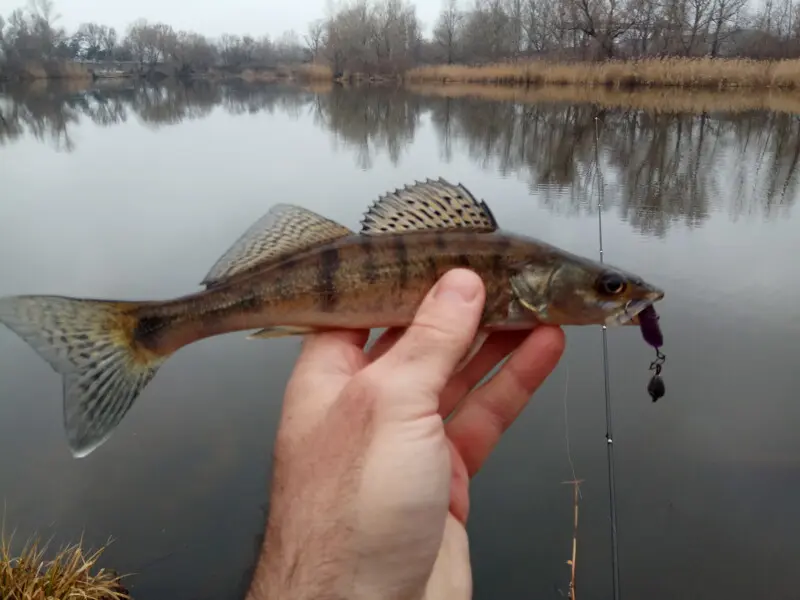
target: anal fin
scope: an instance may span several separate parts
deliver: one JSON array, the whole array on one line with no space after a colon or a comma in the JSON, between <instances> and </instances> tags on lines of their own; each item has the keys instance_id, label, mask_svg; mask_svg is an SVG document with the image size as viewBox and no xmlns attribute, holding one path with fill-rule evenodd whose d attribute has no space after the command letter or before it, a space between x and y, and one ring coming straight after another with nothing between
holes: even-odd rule
<instances>
[{"instance_id":1,"label":"anal fin","mask_svg":"<svg viewBox=\"0 0 800 600\"><path fill-rule=\"evenodd\" d=\"M293 336L305 335L317 332L318 330L312 327L294 326L276 326L262 329L248 336L247 339L269 339Z\"/></svg>"}]
</instances>

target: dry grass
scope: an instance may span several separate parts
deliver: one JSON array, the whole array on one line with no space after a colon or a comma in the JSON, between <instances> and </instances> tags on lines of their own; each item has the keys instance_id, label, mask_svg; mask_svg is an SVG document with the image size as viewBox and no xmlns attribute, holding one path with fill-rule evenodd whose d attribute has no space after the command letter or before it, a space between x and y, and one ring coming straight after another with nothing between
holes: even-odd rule
<instances>
[{"instance_id":1,"label":"dry grass","mask_svg":"<svg viewBox=\"0 0 800 600\"><path fill-rule=\"evenodd\" d=\"M762 61L738 59L692 59L671 58L631 61L612 61L593 63L556 63L541 61L491 64L482 66L448 65L421 67L410 70L404 79L409 83L463 83L517 85L566 85L599 86L617 88L640 87L687 87L710 89L747 88L767 88L790 89L800 88L800 60Z\"/></svg>"},{"instance_id":2,"label":"dry grass","mask_svg":"<svg viewBox=\"0 0 800 600\"><path fill-rule=\"evenodd\" d=\"M89 554L82 548L80 543L62 548L51 561L45 559L47 545L41 546L37 540L29 541L18 557L13 557L11 550L11 540L6 540L4 534L0 542L0 598L6 600L129 600L130 596L120 583L120 577L113 573L104 569L95 570L96 565L105 547Z\"/></svg>"},{"instance_id":3,"label":"dry grass","mask_svg":"<svg viewBox=\"0 0 800 600\"><path fill-rule=\"evenodd\" d=\"M592 104L605 108L643 110L654 113L691 113L695 114L715 112L736 113L757 110L766 110L783 113L800 114L800 95L786 90L748 90L733 94L712 90L650 88L627 90L581 86L553 86L531 87L494 86L478 84L452 84L444 85L428 84L406 86L409 91L420 95L450 97L470 97L487 100L516 102L529 104L547 103Z\"/></svg>"},{"instance_id":4,"label":"dry grass","mask_svg":"<svg viewBox=\"0 0 800 600\"><path fill-rule=\"evenodd\" d=\"M297 79L308 81L331 81L333 77L333 73L329 66L317 63L298 65L294 70Z\"/></svg>"},{"instance_id":5,"label":"dry grass","mask_svg":"<svg viewBox=\"0 0 800 600\"><path fill-rule=\"evenodd\" d=\"M271 83L279 80L279 77L275 70L263 70L245 69L237 76L248 83L261 82Z\"/></svg>"},{"instance_id":6,"label":"dry grass","mask_svg":"<svg viewBox=\"0 0 800 600\"><path fill-rule=\"evenodd\" d=\"M50 61L46 62L29 62L22 64L12 64L0 65L0 79L5 79L13 81L32 81L50 79L70 79L91 80L92 76L89 70L81 64L65 61Z\"/></svg>"},{"instance_id":7,"label":"dry grass","mask_svg":"<svg viewBox=\"0 0 800 600\"><path fill-rule=\"evenodd\" d=\"M274 68L246 68L240 72L227 72L219 70L212 70L204 77L210 79L240 79L249 83L272 83L283 81L295 80L305 82L323 82L332 80L332 73L328 67L320 64L302 64L300 65L280 65Z\"/></svg>"},{"instance_id":8,"label":"dry grass","mask_svg":"<svg viewBox=\"0 0 800 600\"><path fill-rule=\"evenodd\" d=\"M53 79L57 78L70 79L91 79L91 73L82 65L71 62L60 62L36 63L26 63L19 71L19 77L22 79L34 80L39 79Z\"/></svg>"}]
</instances>

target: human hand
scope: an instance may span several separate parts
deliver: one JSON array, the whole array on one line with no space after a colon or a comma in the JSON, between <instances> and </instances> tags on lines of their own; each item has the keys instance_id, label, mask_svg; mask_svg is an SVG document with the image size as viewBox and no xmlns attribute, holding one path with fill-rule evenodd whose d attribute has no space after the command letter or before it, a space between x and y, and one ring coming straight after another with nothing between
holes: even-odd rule
<instances>
[{"instance_id":1,"label":"human hand","mask_svg":"<svg viewBox=\"0 0 800 600\"><path fill-rule=\"evenodd\" d=\"M248 595L248 600L364 599L470 599L472 587L466 524L469 508L468 483L532 395L557 364L565 346L562 329L543 325L531 332L493 333L475 357L458 374L453 372L474 338L486 295L479 276L459 268L444 275L427 296L407 331L389 330L368 350L364 350L369 332L336 331L308 337L288 385L275 446L271 503L264 550ZM511 351L512 355L493 377L472 392L472 388Z\"/></svg>"}]
</instances>

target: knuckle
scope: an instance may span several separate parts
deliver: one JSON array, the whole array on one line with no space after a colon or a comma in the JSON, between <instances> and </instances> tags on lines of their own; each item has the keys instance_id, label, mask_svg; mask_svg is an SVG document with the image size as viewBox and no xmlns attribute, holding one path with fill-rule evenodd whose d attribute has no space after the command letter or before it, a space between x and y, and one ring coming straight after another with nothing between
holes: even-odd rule
<instances>
[{"instance_id":1,"label":"knuckle","mask_svg":"<svg viewBox=\"0 0 800 600\"><path fill-rule=\"evenodd\" d=\"M463 322L458 319L456 315L447 315L441 316L436 319L432 318L432 315L419 315L418 319L413 322L409 329L410 337L416 342L425 343L423 344L443 345L452 343L465 336L466 330Z\"/></svg>"}]
</instances>

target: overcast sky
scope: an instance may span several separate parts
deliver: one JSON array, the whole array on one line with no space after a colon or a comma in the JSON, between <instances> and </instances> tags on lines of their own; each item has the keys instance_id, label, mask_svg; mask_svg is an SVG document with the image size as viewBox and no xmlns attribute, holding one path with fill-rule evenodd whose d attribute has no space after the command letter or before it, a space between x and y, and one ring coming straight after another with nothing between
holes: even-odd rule
<instances>
[{"instance_id":1,"label":"overcast sky","mask_svg":"<svg viewBox=\"0 0 800 600\"><path fill-rule=\"evenodd\" d=\"M265 33L274 38L286 30L293 29L300 35L304 34L308 23L325 15L326 0L203 0L55 0L56 12L62 16L58 22L72 32L83 22L91 21L114 26L122 36L129 23L141 17L154 21L166 22L176 29L192 30L211 36L218 36L223 33L252 34L257 37ZM417 0L416 4L418 17L422 21L423 31L429 31L441 7L441 0ZM7 16L12 10L27 5L27 0L0 0L0 14Z\"/></svg>"}]
</instances>

